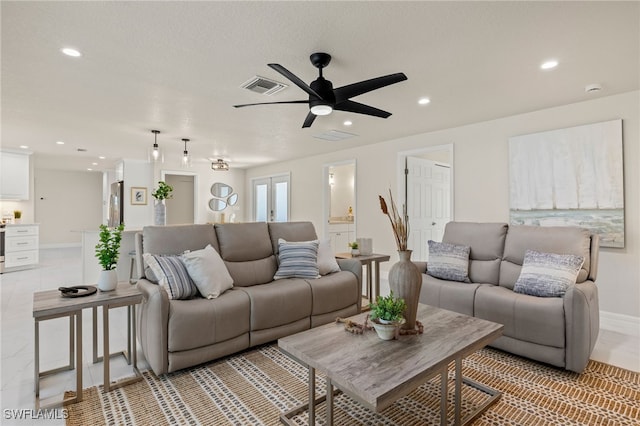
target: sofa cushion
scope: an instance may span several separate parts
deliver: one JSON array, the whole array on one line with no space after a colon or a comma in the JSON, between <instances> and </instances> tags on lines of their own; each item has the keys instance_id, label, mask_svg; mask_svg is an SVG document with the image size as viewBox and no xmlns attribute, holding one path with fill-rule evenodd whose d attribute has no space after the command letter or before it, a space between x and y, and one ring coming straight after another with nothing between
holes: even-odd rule
<instances>
[{"instance_id":1,"label":"sofa cushion","mask_svg":"<svg viewBox=\"0 0 640 426\"><path fill-rule=\"evenodd\" d=\"M470 247L466 246L437 242L430 240L428 242L429 256L427 266L427 274L440 279L463 282L469 282L469 257Z\"/></svg>"},{"instance_id":2,"label":"sofa cushion","mask_svg":"<svg viewBox=\"0 0 640 426\"><path fill-rule=\"evenodd\" d=\"M277 269L277 265L270 239L267 224L263 222L252 222L250 223L238 223L216 224L215 229L220 247L220 253L234 282L234 286L247 286L271 282Z\"/></svg>"},{"instance_id":3,"label":"sofa cushion","mask_svg":"<svg viewBox=\"0 0 640 426\"><path fill-rule=\"evenodd\" d=\"M168 350L171 352L188 350L226 341L249 332L250 324L250 300L245 292L232 289L215 299L208 299L198 298L191 300L174 300L170 302L169 309L168 332Z\"/></svg>"},{"instance_id":4,"label":"sofa cushion","mask_svg":"<svg viewBox=\"0 0 640 426\"><path fill-rule=\"evenodd\" d=\"M498 286L480 286L475 294L474 313L476 317L503 324L504 328L503 335L524 341L542 345L560 348L565 348L565 323L563 299L559 298L543 298L516 293L506 288Z\"/></svg>"},{"instance_id":5,"label":"sofa cushion","mask_svg":"<svg viewBox=\"0 0 640 426\"><path fill-rule=\"evenodd\" d=\"M215 231L213 226L209 224L191 224L189 225L149 226L143 227L143 253L179 255L188 250L200 250L210 244L217 250L219 249Z\"/></svg>"},{"instance_id":6,"label":"sofa cushion","mask_svg":"<svg viewBox=\"0 0 640 426\"><path fill-rule=\"evenodd\" d=\"M159 285L164 288L169 298L173 300L188 299L192 298L198 294L198 290L195 284L190 277L187 270L184 265L179 256L173 256L169 255L163 256L146 253L142 256L158 281Z\"/></svg>"},{"instance_id":7,"label":"sofa cushion","mask_svg":"<svg viewBox=\"0 0 640 426\"><path fill-rule=\"evenodd\" d=\"M317 253L319 244L318 240L299 242L289 242L279 239L279 252L278 254L279 266L277 271L273 278L276 280L286 278L317 278L319 274L317 259Z\"/></svg>"},{"instance_id":8,"label":"sofa cushion","mask_svg":"<svg viewBox=\"0 0 640 426\"><path fill-rule=\"evenodd\" d=\"M278 243L279 239L283 239L290 242L315 240L318 238L314 227L311 222L269 222L268 227L273 253L277 255L279 250Z\"/></svg>"},{"instance_id":9,"label":"sofa cushion","mask_svg":"<svg viewBox=\"0 0 640 426\"><path fill-rule=\"evenodd\" d=\"M358 279L353 273L345 271L341 271L329 275L323 276L317 279L306 280L310 286L312 295L312 315L319 315L340 310L346 308L355 304L360 298L358 294L359 290Z\"/></svg>"},{"instance_id":10,"label":"sofa cushion","mask_svg":"<svg viewBox=\"0 0 640 426\"><path fill-rule=\"evenodd\" d=\"M209 245L201 250L186 252L180 257L194 283L203 297L210 299L219 297L225 291L233 287L233 280L229 273L223 260L211 245Z\"/></svg>"},{"instance_id":11,"label":"sofa cushion","mask_svg":"<svg viewBox=\"0 0 640 426\"><path fill-rule=\"evenodd\" d=\"M471 316L474 316L474 299L476 291L481 285L476 283L460 283L443 280L430 276L426 274L422 274L422 284L419 302Z\"/></svg>"},{"instance_id":12,"label":"sofa cushion","mask_svg":"<svg viewBox=\"0 0 640 426\"><path fill-rule=\"evenodd\" d=\"M310 286L304 279L291 278L276 281L266 284L237 288L247 293L251 301L251 330L262 330L295 322L311 315L312 294Z\"/></svg>"},{"instance_id":13,"label":"sofa cushion","mask_svg":"<svg viewBox=\"0 0 640 426\"><path fill-rule=\"evenodd\" d=\"M514 286L514 292L542 297L563 297L570 285L575 284L577 276L584 261L584 257L573 255L562 255L550 253L544 253L531 250L527 250L524 259L520 275Z\"/></svg>"},{"instance_id":14,"label":"sofa cushion","mask_svg":"<svg viewBox=\"0 0 640 426\"><path fill-rule=\"evenodd\" d=\"M579 283L583 282L588 278L590 269L590 255L591 239L589 230L577 227L551 227L516 225L511 225L506 238L503 259L500 269L500 276L499 285L512 289L520 274L526 250L534 250L540 252L562 254L568 254L582 256L585 260L575 282Z\"/></svg>"},{"instance_id":15,"label":"sofa cushion","mask_svg":"<svg viewBox=\"0 0 640 426\"><path fill-rule=\"evenodd\" d=\"M461 222L449 222L446 226L443 238L443 242L453 244L466 246L470 246L470 254L469 277L471 282L492 284L497 285L499 281L500 271L500 261L502 258L508 226L506 223L483 223Z\"/></svg>"}]
</instances>

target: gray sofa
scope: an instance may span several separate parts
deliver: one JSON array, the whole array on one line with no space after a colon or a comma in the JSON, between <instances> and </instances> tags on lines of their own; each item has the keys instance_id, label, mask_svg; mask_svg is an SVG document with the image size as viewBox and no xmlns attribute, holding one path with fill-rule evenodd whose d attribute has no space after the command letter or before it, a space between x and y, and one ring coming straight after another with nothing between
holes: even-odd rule
<instances>
[{"instance_id":1,"label":"gray sofa","mask_svg":"<svg viewBox=\"0 0 640 426\"><path fill-rule=\"evenodd\" d=\"M470 247L469 274L470 283L448 281L432 277L426 273L427 262L415 262L423 274L420 302L504 324L503 336L496 340L491 346L519 355L577 372L582 372L595 345L599 329L599 317L598 294L595 282L597 270L599 243L598 237L581 228L565 227L511 226L503 223L482 223L450 222L445 229L443 242ZM526 249L549 253L582 255L585 260L574 285L570 286L563 297L539 297L513 292L514 285L519 276Z\"/></svg>"},{"instance_id":2,"label":"gray sofa","mask_svg":"<svg viewBox=\"0 0 640 426\"><path fill-rule=\"evenodd\" d=\"M154 372L159 375L199 364L317 326L334 321L336 317L345 317L357 314L361 309L361 264L356 260L338 260L341 271L313 279L288 278L272 281L278 267L278 238L290 241L308 241L318 238L311 222L267 223L253 223L204 225L148 226L136 235L137 270L145 271L143 253L165 255L180 254L187 250L199 250L210 244L221 256L234 282L233 288L213 300L199 297L187 300L170 300L165 289L142 276L136 284L144 296L137 317L137 330L142 351Z\"/></svg>"}]
</instances>

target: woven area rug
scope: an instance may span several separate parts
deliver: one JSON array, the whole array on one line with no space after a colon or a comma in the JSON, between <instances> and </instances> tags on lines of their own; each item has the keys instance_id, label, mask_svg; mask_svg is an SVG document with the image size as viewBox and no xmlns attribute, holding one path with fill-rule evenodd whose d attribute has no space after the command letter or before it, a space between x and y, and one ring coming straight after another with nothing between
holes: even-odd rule
<instances>
[{"instance_id":1,"label":"woven area rug","mask_svg":"<svg viewBox=\"0 0 640 426\"><path fill-rule=\"evenodd\" d=\"M69 414L66 425L195 425L278 425L280 413L307 401L307 370L280 352L272 343L204 365L159 377L145 371L143 381L103 394L101 386L87 389L82 402L68 406ZM640 425L640 374L598 362L592 360L581 375L550 367L496 350L485 348L464 360L463 371L465 376L503 392L502 398L472 424L481 425ZM367 411L342 393L335 398L334 421L336 425L439 425L439 375L379 414ZM487 396L469 387L463 385L463 413L472 409ZM317 409L317 423L323 425L325 404L321 403ZM307 425L307 414L303 413L293 419L298 424ZM316 382L318 395L324 394L324 380L319 378ZM450 415L453 411L452 380L449 387Z\"/></svg>"}]
</instances>

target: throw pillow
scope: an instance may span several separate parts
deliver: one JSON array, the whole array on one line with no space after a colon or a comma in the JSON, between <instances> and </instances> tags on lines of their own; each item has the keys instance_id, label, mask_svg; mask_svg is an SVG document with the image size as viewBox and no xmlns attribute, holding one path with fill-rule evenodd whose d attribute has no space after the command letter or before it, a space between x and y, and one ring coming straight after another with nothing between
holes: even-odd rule
<instances>
[{"instance_id":1,"label":"throw pillow","mask_svg":"<svg viewBox=\"0 0 640 426\"><path fill-rule=\"evenodd\" d=\"M205 249L186 252L180 257L185 266L191 278L202 296L208 299L218 298L225 291L233 287L233 280L228 271L224 262L216 250L209 244Z\"/></svg>"},{"instance_id":2,"label":"throw pillow","mask_svg":"<svg viewBox=\"0 0 640 426\"><path fill-rule=\"evenodd\" d=\"M169 299L188 299L192 298L198 294L198 290L187 271L179 256L167 255L169 256L154 255L146 253L142 256L149 267L158 279L158 284L164 288L168 295Z\"/></svg>"},{"instance_id":3,"label":"throw pillow","mask_svg":"<svg viewBox=\"0 0 640 426\"><path fill-rule=\"evenodd\" d=\"M341 270L336 260L335 256L331 247L329 239L324 239L319 241L319 244L317 254L317 261L319 272L319 274L323 276L331 273L338 272Z\"/></svg>"},{"instance_id":4,"label":"throw pillow","mask_svg":"<svg viewBox=\"0 0 640 426\"><path fill-rule=\"evenodd\" d=\"M584 257L576 255L545 253L532 250L526 250L524 259L520 275L514 286L514 291L518 293L542 297L563 297L570 285L575 284L579 272L584 262Z\"/></svg>"},{"instance_id":5,"label":"throw pillow","mask_svg":"<svg viewBox=\"0 0 640 426\"><path fill-rule=\"evenodd\" d=\"M457 245L429 240L428 243L429 256L427 264L427 274L439 279L462 282L470 282L468 274L469 268L469 261L470 247L466 246Z\"/></svg>"},{"instance_id":6,"label":"throw pillow","mask_svg":"<svg viewBox=\"0 0 640 426\"><path fill-rule=\"evenodd\" d=\"M317 260L317 253L319 244L318 240L299 242L288 242L281 238L278 240L279 252L278 258L279 260L279 266L273 280L287 278L307 278L314 279L319 277L319 270Z\"/></svg>"}]
</instances>

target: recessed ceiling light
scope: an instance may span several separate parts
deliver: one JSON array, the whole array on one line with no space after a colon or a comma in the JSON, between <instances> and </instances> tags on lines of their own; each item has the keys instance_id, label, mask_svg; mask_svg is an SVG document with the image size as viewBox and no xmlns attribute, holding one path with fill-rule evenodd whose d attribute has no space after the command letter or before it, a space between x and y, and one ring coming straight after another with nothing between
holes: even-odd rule
<instances>
[{"instance_id":1,"label":"recessed ceiling light","mask_svg":"<svg viewBox=\"0 0 640 426\"><path fill-rule=\"evenodd\" d=\"M558 66L558 61L556 60L548 60L541 64L540 68L544 70L552 69Z\"/></svg>"},{"instance_id":2,"label":"recessed ceiling light","mask_svg":"<svg viewBox=\"0 0 640 426\"><path fill-rule=\"evenodd\" d=\"M347 120L342 123L346 126L351 126L353 124L352 121L348 120Z\"/></svg>"},{"instance_id":3,"label":"recessed ceiling light","mask_svg":"<svg viewBox=\"0 0 640 426\"><path fill-rule=\"evenodd\" d=\"M23 149L27 149L30 147L26 145L20 145L20 148Z\"/></svg>"},{"instance_id":4,"label":"recessed ceiling light","mask_svg":"<svg viewBox=\"0 0 640 426\"><path fill-rule=\"evenodd\" d=\"M78 50L71 48L63 48L62 50L61 48L62 53L63 53L68 56L75 57L80 57L81 55L81 54Z\"/></svg>"},{"instance_id":5,"label":"recessed ceiling light","mask_svg":"<svg viewBox=\"0 0 640 426\"><path fill-rule=\"evenodd\" d=\"M97 166L99 164L95 162L92 163L93 166Z\"/></svg>"},{"instance_id":6,"label":"recessed ceiling light","mask_svg":"<svg viewBox=\"0 0 640 426\"><path fill-rule=\"evenodd\" d=\"M90 168L87 168L87 171L91 171L94 169Z\"/></svg>"},{"instance_id":7,"label":"recessed ceiling light","mask_svg":"<svg viewBox=\"0 0 640 426\"><path fill-rule=\"evenodd\" d=\"M64 145L66 143L62 141L57 141L56 144L60 145Z\"/></svg>"},{"instance_id":8,"label":"recessed ceiling light","mask_svg":"<svg viewBox=\"0 0 640 426\"><path fill-rule=\"evenodd\" d=\"M430 103L431 102L429 98L424 97L424 98L419 99L418 103L421 105L426 105Z\"/></svg>"},{"instance_id":9,"label":"recessed ceiling light","mask_svg":"<svg viewBox=\"0 0 640 426\"><path fill-rule=\"evenodd\" d=\"M102 160L103 160L107 157L103 156L99 156L98 158Z\"/></svg>"}]
</instances>

